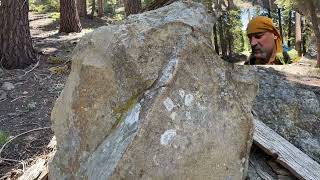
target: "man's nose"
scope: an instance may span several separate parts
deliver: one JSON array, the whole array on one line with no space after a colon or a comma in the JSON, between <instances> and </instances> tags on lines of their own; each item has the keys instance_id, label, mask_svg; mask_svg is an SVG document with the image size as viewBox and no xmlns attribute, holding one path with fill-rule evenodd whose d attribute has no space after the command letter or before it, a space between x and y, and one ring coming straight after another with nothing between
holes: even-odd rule
<instances>
[{"instance_id":1,"label":"man's nose","mask_svg":"<svg viewBox=\"0 0 320 180\"><path fill-rule=\"evenodd\" d=\"M251 38L250 39L250 45L253 47L257 45L257 39L253 37Z\"/></svg>"}]
</instances>

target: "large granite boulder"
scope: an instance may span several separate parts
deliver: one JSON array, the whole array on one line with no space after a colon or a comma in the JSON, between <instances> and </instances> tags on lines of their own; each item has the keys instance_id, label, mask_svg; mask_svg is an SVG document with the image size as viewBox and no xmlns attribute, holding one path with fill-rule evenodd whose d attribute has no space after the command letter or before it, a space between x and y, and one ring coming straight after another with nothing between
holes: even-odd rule
<instances>
[{"instance_id":1,"label":"large granite boulder","mask_svg":"<svg viewBox=\"0 0 320 180\"><path fill-rule=\"evenodd\" d=\"M129 17L123 24L99 28L84 38L77 47L73 57L72 70L64 89L57 101L52 112L53 127L57 140L57 152L50 166L50 179L200 179L245 179L249 153L252 141L253 126L251 108L257 89L257 77L250 66L235 66L225 63L215 54L211 44L212 23L214 18L209 16L202 4L177 2L160 9Z\"/></svg>"},{"instance_id":2,"label":"large granite boulder","mask_svg":"<svg viewBox=\"0 0 320 180\"><path fill-rule=\"evenodd\" d=\"M258 72L260 77L259 90L253 108L258 118L275 131L315 160L320 163L320 83L319 79L315 76L318 70L308 67L294 65L286 66L269 66L259 67Z\"/></svg>"}]
</instances>

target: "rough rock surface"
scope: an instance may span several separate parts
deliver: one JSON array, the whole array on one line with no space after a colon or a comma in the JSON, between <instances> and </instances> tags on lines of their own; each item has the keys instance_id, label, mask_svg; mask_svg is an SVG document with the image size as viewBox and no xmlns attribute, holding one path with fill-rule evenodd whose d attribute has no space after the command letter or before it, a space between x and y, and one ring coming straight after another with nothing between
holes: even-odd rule
<instances>
[{"instance_id":1,"label":"rough rock surface","mask_svg":"<svg viewBox=\"0 0 320 180\"><path fill-rule=\"evenodd\" d=\"M244 179L248 163L248 157L252 141L252 116L250 111L257 89L257 77L250 66L233 66L222 61L214 52L211 45L212 17L208 16L204 7L196 3L189 4L181 2L177 2L163 8L130 17L121 25L103 27L86 36L77 47L73 59L72 70L64 89L57 101L52 113L53 126L57 140L57 152L53 161L50 165L50 179L240 179Z\"/></svg>"},{"instance_id":2,"label":"rough rock surface","mask_svg":"<svg viewBox=\"0 0 320 180\"><path fill-rule=\"evenodd\" d=\"M271 67L259 67L258 72L260 77L259 90L253 108L258 118L275 131L315 160L320 163L320 87L319 80L315 78L309 78L308 72L313 69L309 67L305 69L301 68L295 68L295 66L273 66ZM318 82L312 82L314 79Z\"/></svg>"}]
</instances>

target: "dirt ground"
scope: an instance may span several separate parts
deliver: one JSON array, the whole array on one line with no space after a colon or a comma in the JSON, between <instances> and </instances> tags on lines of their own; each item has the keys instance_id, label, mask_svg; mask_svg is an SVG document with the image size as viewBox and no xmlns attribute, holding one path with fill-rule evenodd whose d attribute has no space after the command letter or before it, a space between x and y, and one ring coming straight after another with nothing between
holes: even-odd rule
<instances>
[{"instance_id":1,"label":"dirt ground","mask_svg":"<svg viewBox=\"0 0 320 180\"><path fill-rule=\"evenodd\" d=\"M15 176L21 173L25 167L29 165L35 157L47 154L49 150L47 146L49 142L53 137L53 133L51 129L50 114L55 101L64 86L67 75L69 74L70 68L60 68L64 71L53 71L59 67L69 67L68 63L72 51L81 37L95 28L112 23L112 21L107 19L80 19L83 29L81 33L61 34L58 33L59 24L47 14L42 14L30 13L29 15L31 32L33 40L34 46L38 54L39 62L23 70L5 70L0 67L0 87L5 83L9 85L6 90L0 89L0 132L6 135L8 139L15 138L0 150L0 157L6 159L0 162L0 179L4 179Z\"/></svg>"},{"instance_id":2,"label":"dirt ground","mask_svg":"<svg viewBox=\"0 0 320 180\"><path fill-rule=\"evenodd\" d=\"M0 179L4 179L21 174L24 168L29 165L36 156L42 156L47 154L49 150L47 145L54 135L51 129L50 114L55 101L64 87L65 81L70 70L69 68L63 70L58 72L51 68L69 67L69 62L72 51L81 37L87 33L98 27L114 23L111 19L102 19L98 18L94 19L80 19L83 29L82 33L58 34L58 23L47 14L40 14L30 13L30 26L35 48L38 53L39 62L23 70L4 70L0 68L0 86L6 83L11 84L11 88L4 90L0 87L0 132L8 133L9 139L15 138L0 149L0 157L6 159L0 162ZM279 65L280 70L289 73L287 77L289 80L316 86L320 86L320 71L313 68L315 61L305 59L299 63L281 68Z\"/></svg>"}]
</instances>

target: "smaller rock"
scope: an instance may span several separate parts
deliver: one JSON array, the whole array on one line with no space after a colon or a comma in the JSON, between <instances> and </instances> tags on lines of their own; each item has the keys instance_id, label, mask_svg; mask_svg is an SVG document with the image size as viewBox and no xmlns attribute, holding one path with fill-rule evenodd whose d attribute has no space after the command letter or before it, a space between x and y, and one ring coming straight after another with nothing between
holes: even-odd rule
<instances>
[{"instance_id":1,"label":"smaller rock","mask_svg":"<svg viewBox=\"0 0 320 180\"><path fill-rule=\"evenodd\" d=\"M5 82L3 83L1 88L4 90L9 91L15 88L13 84L9 82Z\"/></svg>"},{"instance_id":2,"label":"smaller rock","mask_svg":"<svg viewBox=\"0 0 320 180\"><path fill-rule=\"evenodd\" d=\"M23 91L22 94L25 95L29 93L27 91Z\"/></svg>"},{"instance_id":3,"label":"smaller rock","mask_svg":"<svg viewBox=\"0 0 320 180\"><path fill-rule=\"evenodd\" d=\"M5 100L3 99L7 99L7 94L4 90L0 90L0 101Z\"/></svg>"}]
</instances>

